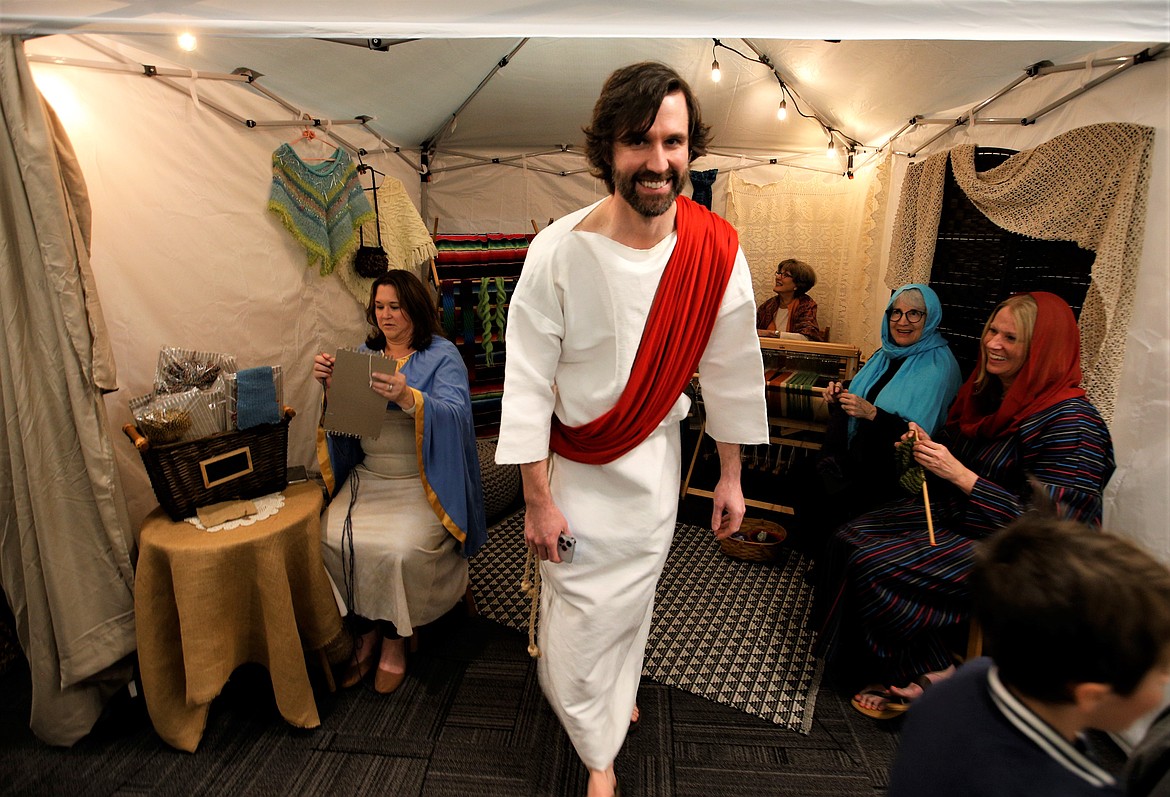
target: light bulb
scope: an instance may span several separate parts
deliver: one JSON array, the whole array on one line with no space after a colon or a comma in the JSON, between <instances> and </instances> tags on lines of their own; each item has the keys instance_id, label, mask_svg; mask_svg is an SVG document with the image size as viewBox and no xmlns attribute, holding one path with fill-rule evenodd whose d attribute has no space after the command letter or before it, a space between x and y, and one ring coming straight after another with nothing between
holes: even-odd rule
<instances>
[{"instance_id":1,"label":"light bulb","mask_svg":"<svg viewBox=\"0 0 1170 797\"><path fill-rule=\"evenodd\" d=\"M786 120L787 116L786 101L782 99L777 110L777 119L781 121Z\"/></svg>"},{"instance_id":2,"label":"light bulb","mask_svg":"<svg viewBox=\"0 0 1170 797\"><path fill-rule=\"evenodd\" d=\"M719 64L717 60L713 60L712 64L711 73L711 77L712 81L716 83L720 82L721 78L721 72Z\"/></svg>"},{"instance_id":3,"label":"light bulb","mask_svg":"<svg viewBox=\"0 0 1170 797\"><path fill-rule=\"evenodd\" d=\"M827 158L834 158L836 155L836 148L835 143L831 136L830 136L825 153Z\"/></svg>"},{"instance_id":4,"label":"light bulb","mask_svg":"<svg viewBox=\"0 0 1170 797\"><path fill-rule=\"evenodd\" d=\"M197 41L195 36L188 32L185 32L178 36L178 45L183 51L190 52L196 49Z\"/></svg>"}]
</instances>

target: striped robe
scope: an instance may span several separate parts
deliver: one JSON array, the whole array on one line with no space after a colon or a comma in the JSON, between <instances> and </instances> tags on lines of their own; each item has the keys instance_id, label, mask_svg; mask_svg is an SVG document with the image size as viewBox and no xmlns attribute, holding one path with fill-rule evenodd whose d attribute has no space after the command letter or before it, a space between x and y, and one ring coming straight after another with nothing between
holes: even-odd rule
<instances>
[{"instance_id":1,"label":"striped robe","mask_svg":"<svg viewBox=\"0 0 1170 797\"><path fill-rule=\"evenodd\" d=\"M902 684L923 673L942 669L952 662L944 633L970 618L969 575L973 564L973 545L1023 514L1030 491L1027 475L1037 478L1057 503L1062 516L1100 526L1103 489L1115 466L1110 433L1094 407L1083 398L1064 400L1022 421L1016 434L990 440L940 434L939 440L980 477L969 497L949 484L932 478L930 487L936 546L930 547L922 495L898 501L863 515L836 531L825 570L840 580L827 596L830 604L818 644L820 654L838 660L846 647L861 643L863 652L877 658L883 682Z\"/></svg>"}]
</instances>

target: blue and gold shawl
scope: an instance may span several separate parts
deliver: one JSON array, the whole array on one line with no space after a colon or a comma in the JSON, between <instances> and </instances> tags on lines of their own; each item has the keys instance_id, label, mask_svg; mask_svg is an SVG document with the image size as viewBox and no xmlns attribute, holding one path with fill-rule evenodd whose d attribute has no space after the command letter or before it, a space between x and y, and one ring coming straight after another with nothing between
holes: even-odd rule
<instances>
[{"instance_id":1,"label":"blue and gold shawl","mask_svg":"<svg viewBox=\"0 0 1170 797\"><path fill-rule=\"evenodd\" d=\"M428 348L399 361L399 367L415 397L415 437L420 475L426 496L437 517L452 536L459 540L462 556L473 556L486 540L487 534L478 454L476 448L467 372L454 344L436 335ZM350 472L364 457L360 439L328 433L318 426L318 459L327 489L334 496ZM388 409L399 411L397 405L388 404ZM372 351L363 344L360 350L367 353Z\"/></svg>"}]
</instances>

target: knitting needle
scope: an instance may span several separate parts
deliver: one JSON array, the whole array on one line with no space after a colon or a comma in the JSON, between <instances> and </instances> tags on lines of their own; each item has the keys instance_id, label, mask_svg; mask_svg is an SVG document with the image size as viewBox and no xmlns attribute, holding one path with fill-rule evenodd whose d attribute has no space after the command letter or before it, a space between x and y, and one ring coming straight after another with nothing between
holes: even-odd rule
<instances>
[{"instance_id":1,"label":"knitting needle","mask_svg":"<svg viewBox=\"0 0 1170 797\"><path fill-rule=\"evenodd\" d=\"M924 472L922 489L927 522L930 545L937 546L934 530L927 483ZM918 436L916 429L913 433L913 439L916 443Z\"/></svg>"}]
</instances>

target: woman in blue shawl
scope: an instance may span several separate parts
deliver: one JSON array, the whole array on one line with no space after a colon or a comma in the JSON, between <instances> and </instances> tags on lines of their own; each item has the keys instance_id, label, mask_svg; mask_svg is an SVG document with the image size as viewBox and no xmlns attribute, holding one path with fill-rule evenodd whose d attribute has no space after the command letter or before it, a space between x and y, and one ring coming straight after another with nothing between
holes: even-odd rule
<instances>
[{"instance_id":1,"label":"woman in blue shawl","mask_svg":"<svg viewBox=\"0 0 1170 797\"><path fill-rule=\"evenodd\" d=\"M467 372L455 345L441 336L435 308L421 282L411 273L393 269L373 281L366 316L373 329L360 351L382 355L397 362L393 375L371 371L370 388L387 402L379 437L354 438L318 431L318 459L332 501L322 519L323 557L357 640L342 686L359 682L377 662L373 688L383 694L398 688L405 674L405 639L416 627L438 619L460 601L468 584L467 560L486 541L486 527ZM321 352L314 359L314 376L324 385L328 402L335 357Z\"/></svg>"},{"instance_id":2,"label":"woman in blue shawl","mask_svg":"<svg viewBox=\"0 0 1170 797\"><path fill-rule=\"evenodd\" d=\"M895 445L913 421L933 435L941 426L961 383L959 365L938 329L942 314L940 301L932 289L923 284L908 284L894 291L889 301L881 331L882 345L869 359L846 388L839 382L830 383L824 394L830 408L830 439L818 468L834 504L845 511L833 520L843 522L902 495L897 486L899 471L895 463Z\"/></svg>"}]
</instances>

